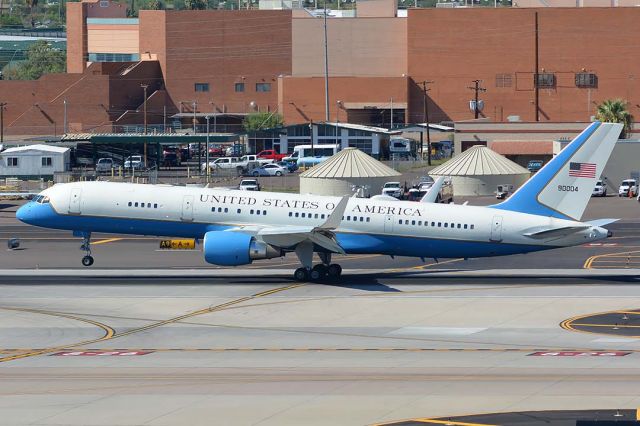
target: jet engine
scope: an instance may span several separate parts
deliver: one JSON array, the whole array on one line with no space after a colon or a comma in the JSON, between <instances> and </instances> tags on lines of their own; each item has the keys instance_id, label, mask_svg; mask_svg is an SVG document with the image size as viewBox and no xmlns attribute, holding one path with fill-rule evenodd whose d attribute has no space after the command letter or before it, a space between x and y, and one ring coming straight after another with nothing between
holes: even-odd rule
<instances>
[{"instance_id":1,"label":"jet engine","mask_svg":"<svg viewBox=\"0 0 640 426\"><path fill-rule=\"evenodd\" d=\"M249 264L254 260L276 258L284 255L282 250L278 248L260 241L249 235L241 232L225 231L210 231L205 234L203 242L203 248L205 261L209 263L224 266L235 266Z\"/></svg>"}]
</instances>

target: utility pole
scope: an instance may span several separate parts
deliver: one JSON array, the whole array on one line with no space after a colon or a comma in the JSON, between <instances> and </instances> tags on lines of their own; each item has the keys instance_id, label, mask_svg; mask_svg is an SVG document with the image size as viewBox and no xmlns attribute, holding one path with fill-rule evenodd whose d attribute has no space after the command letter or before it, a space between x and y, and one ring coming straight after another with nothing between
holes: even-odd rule
<instances>
[{"instance_id":1,"label":"utility pole","mask_svg":"<svg viewBox=\"0 0 640 426\"><path fill-rule=\"evenodd\" d=\"M474 86L469 86L468 88L475 91L474 114L475 119L478 119L480 110L479 107L479 92L486 92L487 89L485 88L480 87L480 82L481 84L482 80L473 80Z\"/></svg>"},{"instance_id":2,"label":"utility pole","mask_svg":"<svg viewBox=\"0 0 640 426\"><path fill-rule=\"evenodd\" d=\"M426 125L427 142L428 160L428 164L430 167L432 163L431 152L431 147L429 121L429 114L427 92L431 90L427 88L427 85L435 82L433 81L422 81L423 97L423 106L424 108L423 115ZM421 133L421 158L423 158L423 133Z\"/></svg>"},{"instance_id":3,"label":"utility pole","mask_svg":"<svg viewBox=\"0 0 640 426\"><path fill-rule=\"evenodd\" d=\"M327 23L327 0L325 0L324 3L323 25L324 27L324 57L325 91L325 122L329 122L330 119L329 114L329 80L328 73L329 75L328 60L328 46Z\"/></svg>"},{"instance_id":4,"label":"utility pole","mask_svg":"<svg viewBox=\"0 0 640 426\"><path fill-rule=\"evenodd\" d=\"M141 88L143 89L143 97L144 95L143 104L144 127L144 134L146 137L147 133L147 94L148 84L141 84ZM147 169L147 141L145 136L143 144L144 156L144 165Z\"/></svg>"},{"instance_id":5,"label":"utility pole","mask_svg":"<svg viewBox=\"0 0 640 426\"><path fill-rule=\"evenodd\" d=\"M5 102L1 102L0 105L0 143L1 145L4 141L4 114L5 106L8 104Z\"/></svg>"}]
</instances>

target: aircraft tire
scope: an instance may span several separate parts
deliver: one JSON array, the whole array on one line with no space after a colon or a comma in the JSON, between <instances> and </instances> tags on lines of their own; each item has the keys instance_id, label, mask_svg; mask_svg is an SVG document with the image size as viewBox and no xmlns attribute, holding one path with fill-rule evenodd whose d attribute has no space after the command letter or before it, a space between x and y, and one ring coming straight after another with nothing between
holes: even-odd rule
<instances>
[{"instance_id":1,"label":"aircraft tire","mask_svg":"<svg viewBox=\"0 0 640 426\"><path fill-rule=\"evenodd\" d=\"M318 264L313 267L310 273L310 277L312 281L320 281L327 277L327 270L328 268L323 264Z\"/></svg>"},{"instance_id":2,"label":"aircraft tire","mask_svg":"<svg viewBox=\"0 0 640 426\"><path fill-rule=\"evenodd\" d=\"M83 266L88 267L94 264L94 260L92 256L87 255L82 258L82 262Z\"/></svg>"},{"instance_id":3,"label":"aircraft tire","mask_svg":"<svg viewBox=\"0 0 640 426\"><path fill-rule=\"evenodd\" d=\"M338 264L332 264L328 266L327 271L328 276L332 279L336 279L340 278L342 271L342 267Z\"/></svg>"},{"instance_id":4,"label":"aircraft tire","mask_svg":"<svg viewBox=\"0 0 640 426\"><path fill-rule=\"evenodd\" d=\"M301 267L301 268L296 269L294 273L294 279L297 281L301 282L305 282L309 280L309 271L305 268Z\"/></svg>"}]
</instances>

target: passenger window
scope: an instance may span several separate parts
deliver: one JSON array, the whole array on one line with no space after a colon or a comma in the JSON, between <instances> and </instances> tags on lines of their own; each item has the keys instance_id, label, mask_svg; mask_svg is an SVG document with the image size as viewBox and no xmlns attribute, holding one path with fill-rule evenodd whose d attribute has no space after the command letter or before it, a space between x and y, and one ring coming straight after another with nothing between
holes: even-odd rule
<instances>
[{"instance_id":1,"label":"passenger window","mask_svg":"<svg viewBox=\"0 0 640 426\"><path fill-rule=\"evenodd\" d=\"M132 206L132 202L128 202L128 206L131 207Z\"/></svg>"},{"instance_id":2,"label":"passenger window","mask_svg":"<svg viewBox=\"0 0 640 426\"><path fill-rule=\"evenodd\" d=\"M151 203L147 203L147 208L150 208L151 207Z\"/></svg>"},{"instance_id":3,"label":"passenger window","mask_svg":"<svg viewBox=\"0 0 640 426\"><path fill-rule=\"evenodd\" d=\"M319 215L316 213L314 217L316 219L317 219Z\"/></svg>"},{"instance_id":4,"label":"passenger window","mask_svg":"<svg viewBox=\"0 0 640 426\"><path fill-rule=\"evenodd\" d=\"M237 213L240 214L241 213L241 209L237 209Z\"/></svg>"},{"instance_id":5,"label":"passenger window","mask_svg":"<svg viewBox=\"0 0 640 426\"><path fill-rule=\"evenodd\" d=\"M470 229L474 229L474 225L472 223L470 226Z\"/></svg>"},{"instance_id":6,"label":"passenger window","mask_svg":"<svg viewBox=\"0 0 640 426\"><path fill-rule=\"evenodd\" d=\"M366 222L370 222L370 217L367 217L366 220Z\"/></svg>"},{"instance_id":7,"label":"passenger window","mask_svg":"<svg viewBox=\"0 0 640 426\"><path fill-rule=\"evenodd\" d=\"M437 226L440 227L442 226L442 223L440 222L439 221Z\"/></svg>"},{"instance_id":8,"label":"passenger window","mask_svg":"<svg viewBox=\"0 0 640 426\"><path fill-rule=\"evenodd\" d=\"M215 207L212 207L211 210L213 212L215 212Z\"/></svg>"},{"instance_id":9,"label":"passenger window","mask_svg":"<svg viewBox=\"0 0 640 426\"><path fill-rule=\"evenodd\" d=\"M138 202L135 202L134 206L137 207L138 207Z\"/></svg>"},{"instance_id":10,"label":"passenger window","mask_svg":"<svg viewBox=\"0 0 640 426\"><path fill-rule=\"evenodd\" d=\"M467 229L468 227L468 225L466 224L464 224L464 229Z\"/></svg>"},{"instance_id":11,"label":"passenger window","mask_svg":"<svg viewBox=\"0 0 640 426\"><path fill-rule=\"evenodd\" d=\"M444 227L447 228L448 228L448 223L444 223Z\"/></svg>"},{"instance_id":12,"label":"passenger window","mask_svg":"<svg viewBox=\"0 0 640 426\"><path fill-rule=\"evenodd\" d=\"M412 222L412 225L415 225L416 223L416 222L414 219Z\"/></svg>"},{"instance_id":13,"label":"passenger window","mask_svg":"<svg viewBox=\"0 0 640 426\"><path fill-rule=\"evenodd\" d=\"M457 224L457 228L460 229L461 228L461 224Z\"/></svg>"},{"instance_id":14,"label":"passenger window","mask_svg":"<svg viewBox=\"0 0 640 426\"><path fill-rule=\"evenodd\" d=\"M158 204L156 203L154 203L154 209L157 209L158 208Z\"/></svg>"},{"instance_id":15,"label":"passenger window","mask_svg":"<svg viewBox=\"0 0 640 426\"><path fill-rule=\"evenodd\" d=\"M224 211L226 213L228 213L228 208L225 208Z\"/></svg>"},{"instance_id":16,"label":"passenger window","mask_svg":"<svg viewBox=\"0 0 640 426\"><path fill-rule=\"evenodd\" d=\"M347 216L347 221L350 221L351 219L351 217L349 216Z\"/></svg>"},{"instance_id":17,"label":"passenger window","mask_svg":"<svg viewBox=\"0 0 640 426\"><path fill-rule=\"evenodd\" d=\"M421 226L422 225L422 221L418 221L418 225Z\"/></svg>"},{"instance_id":18,"label":"passenger window","mask_svg":"<svg viewBox=\"0 0 640 426\"><path fill-rule=\"evenodd\" d=\"M220 206L218 209L219 214L220 213L222 212L222 208Z\"/></svg>"},{"instance_id":19,"label":"passenger window","mask_svg":"<svg viewBox=\"0 0 640 426\"><path fill-rule=\"evenodd\" d=\"M293 215L293 213L291 212L289 212L289 217L292 217Z\"/></svg>"},{"instance_id":20,"label":"passenger window","mask_svg":"<svg viewBox=\"0 0 640 426\"><path fill-rule=\"evenodd\" d=\"M455 224L453 223L451 223L451 228L455 228Z\"/></svg>"},{"instance_id":21,"label":"passenger window","mask_svg":"<svg viewBox=\"0 0 640 426\"><path fill-rule=\"evenodd\" d=\"M263 210L263 213L261 214L266 215L267 211L266 213L266 210Z\"/></svg>"},{"instance_id":22,"label":"passenger window","mask_svg":"<svg viewBox=\"0 0 640 426\"><path fill-rule=\"evenodd\" d=\"M254 214L254 210L252 208L250 211L250 214Z\"/></svg>"},{"instance_id":23,"label":"passenger window","mask_svg":"<svg viewBox=\"0 0 640 426\"><path fill-rule=\"evenodd\" d=\"M325 219L325 214L322 214L321 217L321 219Z\"/></svg>"},{"instance_id":24,"label":"passenger window","mask_svg":"<svg viewBox=\"0 0 640 426\"><path fill-rule=\"evenodd\" d=\"M299 214L297 211L295 214L296 219L298 216L299 218Z\"/></svg>"},{"instance_id":25,"label":"passenger window","mask_svg":"<svg viewBox=\"0 0 640 426\"><path fill-rule=\"evenodd\" d=\"M435 227L435 222L431 222L431 226L434 227Z\"/></svg>"},{"instance_id":26,"label":"passenger window","mask_svg":"<svg viewBox=\"0 0 640 426\"><path fill-rule=\"evenodd\" d=\"M403 220L400 219L399 222L400 225L403 224Z\"/></svg>"},{"instance_id":27,"label":"passenger window","mask_svg":"<svg viewBox=\"0 0 640 426\"><path fill-rule=\"evenodd\" d=\"M364 218L365 217L360 217L360 222L363 222Z\"/></svg>"},{"instance_id":28,"label":"passenger window","mask_svg":"<svg viewBox=\"0 0 640 426\"><path fill-rule=\"evenodd\" d=\"M256 210L256 214L259 215L261 214L261 211L260 210Z\"/></svg>"}]
</instances>

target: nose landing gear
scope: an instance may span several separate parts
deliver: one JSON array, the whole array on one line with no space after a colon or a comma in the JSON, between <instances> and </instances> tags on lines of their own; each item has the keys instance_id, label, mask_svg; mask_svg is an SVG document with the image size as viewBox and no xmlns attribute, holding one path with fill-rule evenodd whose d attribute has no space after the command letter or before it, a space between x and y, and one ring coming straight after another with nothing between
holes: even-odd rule
<instances>
[{"instance_id":1,"label":"nose landing gear","mask_svg":"<svg viewBox=\"0 0 640 426\"><path fill-rule=\"evenodd\" d=\"M85 255L82 259L82 265L86 267L93 265L95 259L91 255L91 245L90 247L91 233L82 233L83 242L80 248L81 250L85 251Z\"/></svg>"}]
</instances>

